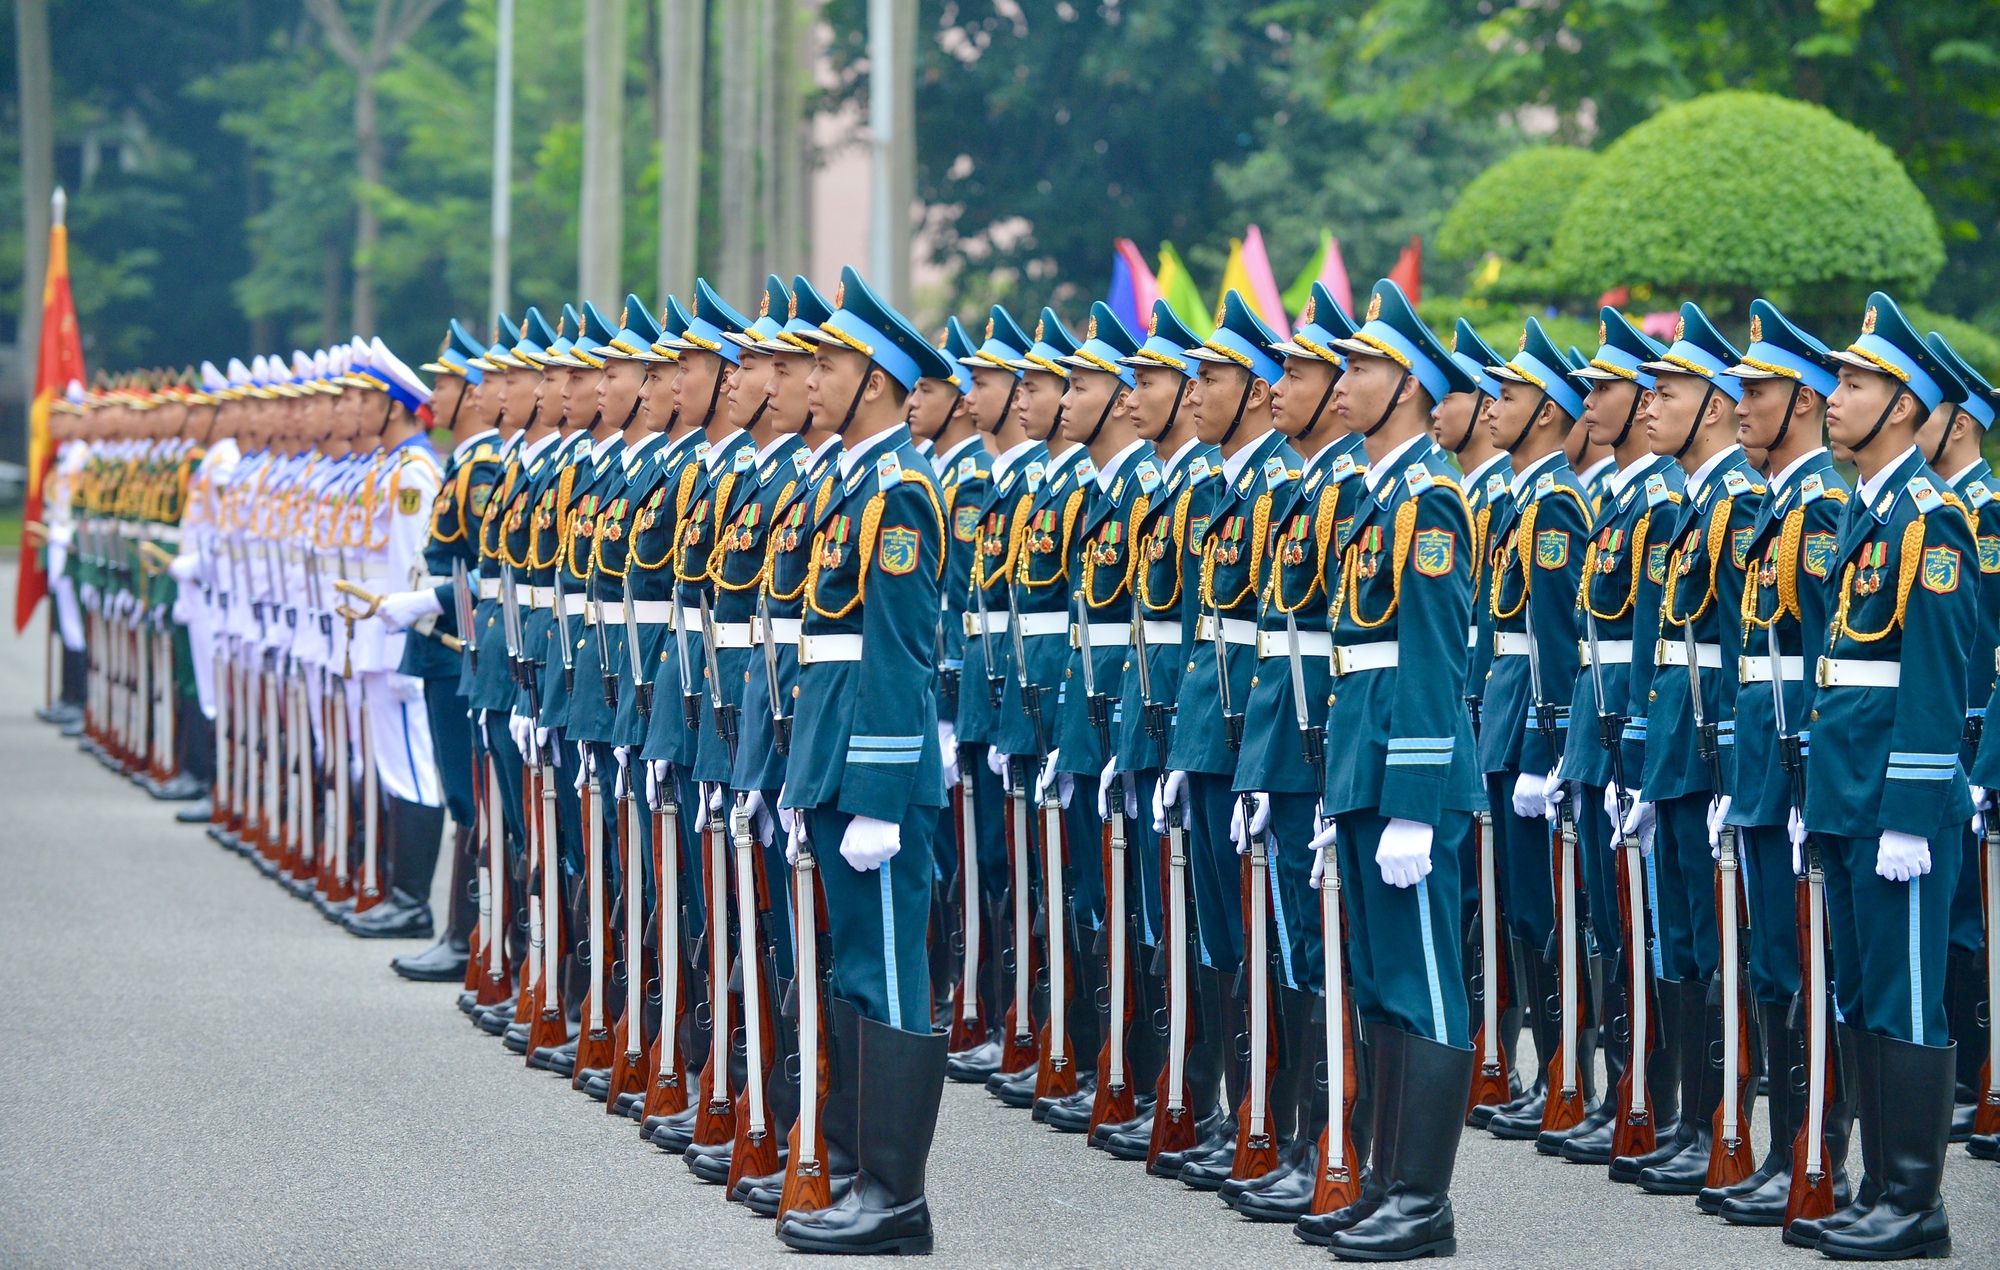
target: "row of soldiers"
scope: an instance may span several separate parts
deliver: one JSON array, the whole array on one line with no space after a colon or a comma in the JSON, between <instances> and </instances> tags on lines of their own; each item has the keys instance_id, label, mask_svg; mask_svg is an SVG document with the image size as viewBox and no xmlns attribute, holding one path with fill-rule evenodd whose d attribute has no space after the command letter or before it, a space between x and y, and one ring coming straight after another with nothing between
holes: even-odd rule
<instances>
[{"instance_id":1,"label":"row of soldiers","mask_svg":"<svg viewBox=\"0 0 2000 1270\"><path fill-rule=\"evenodd\" d=\"M1322 286L1284 341L1233 291L1205 340L1159 303L1142 337L1098 304L1079 335L1046 309L1031 334L998 306L977 341L954 319L934 346L848 269L833 299L773 276L752 319L698 283L693 304L500 317L490 343L454 323L425 385L377 341L90 401L65 416L50 551L68 550L87 743L171 796L211 782L210 831L359 936L431 936L430 890L450 810L451 907L434 947L393 962L406 978L460 981L465 1012L533 1065L562 1074L808 1251L927 1251L924 1173L944 1082L957 1081L1349 1259L1404 1259L1456 1250L1449 1182L1468 1123L1841 1258L1946 1254L1940 1179L1953 1133L1992 1159L2000 1109L1985 1013L1996 863L1980 816L2000 753L1980 742L2000 627L2000 533L1979 534L1994 392L1878 293L1852 346L1833 351L1760 299L1742 353L1692 304L1665 348L1606 308L1595 354L1559 349L1534 319L1508 359L1461 322L1448 352L1389 281L1356 323ZM1750 1146L1760 1080L1768 1148Z\"/></svg>"}]
</instances>

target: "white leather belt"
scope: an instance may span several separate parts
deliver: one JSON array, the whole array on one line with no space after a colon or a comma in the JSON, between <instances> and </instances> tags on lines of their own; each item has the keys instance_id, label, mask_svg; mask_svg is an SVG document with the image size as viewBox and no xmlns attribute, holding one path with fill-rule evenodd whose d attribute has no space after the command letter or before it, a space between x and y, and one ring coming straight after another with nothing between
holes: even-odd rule
<instances>
[{"instance_id":1,"label":"white leather belt","mask_svg":"<svg viewBox=\"0 0 2000 1270\"><path fill-rule=\"evenodd\" d=\"M1070 647L1080 649L1083 645L1083 638L1086 633L1091 648L1119 647L1131 647L1131 627L1124 623L1093 623L1081 628L1075 623L1069 624Z\"/></svg>"},{"instance_id":2,"label":"white leather belt","mask_svg":"<svg viewBox=\"0 0 2000 1270\"><path fill-rule=\"evenodd\" d=\"M1067 635L1069 626L1067 613L1057 612L1055 613L1026 613L1020 615L1020 634L1025 637L1057 635Z\"/></svg>"},{"instance_id":3,"label":"white leather belt","mask_svg":"<svg viewBox=\"0 0 2000 1270\"><path fill-rule=\"evenodd\" d=\"M1819 687L1847 687L1896 688L1900 686L1900 662L1876 661L1819 657L1815 680Z\"/></svg>"},{"instance_id":4,"label":"white leather belt","mask_svg":"<svg viewBox=\"0 0 2000 1270\"><path fill-rule=\"evenodd\" d=\"M861 634L833 634L813 635L801 634L799 645L799 661L802 666L825 662L858 662L862 658L863 638Z\"/></svg>"},{"instance_id":5,"label":"white leather belt","mask_svg":"<svg viewBox=\"0 0 2000 1270\"><path fill-rule=\"evenodd\" d=\"M607 627L622 627L624 623L624 601L602 602L585 610L586 624L592 624L600 620Z\"/></svg>"},{"instance_id":6,"label":"white leather belt","mask_svg":"<svg viewBox=\"0 0 2000 1270\"><path fill-rule=\"evenodd\" d=\"M179 544L182 539L182 532L180 526L163 524L155 526L153 535L158 541Z\"/></svg>"},{"instance_id":7,"label":"white leather belt","mask_svg":"<svg viewBox=\"0 0 2000 1270\"><path fill-rule=\"evenodd\" d=\"M1530 648L1529 638L1525 632L1494 632L1494 656L1526 656Z\"/></svg>"},{"instance_id":8,"label":"white leather belt","mask_svg":"<svg viewBox=\"0 0 2000 1270\"><path fill-rule=\"evenodd\" d=\"M563 598L563 612L565 616L573 617L583 615L589 610L589 597L579 592L565 594ZM550 605L553 609L553 600Z\"/></svg>"},{"instance_id":9,"label":"white leather belt","mask_svg":"<svg viewBox=\"0 0 2000 1270\"><path fill-rule=\"evenodd\" d=\"M1476 649L1478 645L1478 637L1479 629L1477 625L1468 626L1466 647L1469 649Z\"/></svg>"},{"instance_id":10,"label":"white leather belt","mask_svg":"<svg viewBox=\"0 0 2000 1270\"><path fill-rule=\"evenodd\" d=\"M672 602L659 600L647 601L636 601L631 601L633 617L638 624L647 625L665 625L671 627L673 606Z\"/></svg>"},{"instance_id":11,"label":"white leather belt","mask_svg":"<svg viewBox=\"0 0 2000 1270\"><path fill-rule=\"evenodd\" d=\"M425 573L418 577L412 590L431 590L452 583L453 579L450 575L441 575Z\"/></svg>"},{"instance_id":12,"label":"white leather belt","mask_svg":"<svg viewBox=\"0 0 2000 1270\"><path fill-rule=\"evenodd\" d=\"M1222 634L1225 644L1256 646L1258 633L1255 622L1246 619L1222 618ZM1215 637L1215 622L1213 614L1201 616L1198 626L1197 640L1213 643Z\"/></svg>"},{"instance_id":13,"label":"white leather belt","mask_svg":"<svg viewBox=\"0 0 2000 1270\"><path fill-rule=\"evenodd\" d=\"M500 592L500 580L496 578L483 578L479 578L478 595L481 600L498 600Z\"/></svg>"},{"instance_id":14,"label":"white leather belt","mask_svg":"<svg viewBox=\"0 0 2000 1270\"><path fill-rule=\"evenodd\" d=\"M553 587L534 586L529 588L531 596L531 606L536 609L553 609L553 603L554 591Z\"/></svg>"},{"instance_id":15,"label":"white leather belt","mask_svg":"<svg viewBox=\"0 0 2000 1270\"><path fill-rule=\"evenodd\" d=\"M1393 640L1371 643L1333 647L1331 661L1333 676L1337 678L1362 671L1396 667L1399 663L1399 644Z\"/></svg>"},{"instance_id":16,"label":"white leather belt","mask_svg":"<svg viewBox=\"0 0 2000 1270\"><path fill-rule=\"evenodd\" d=\"M1661 639L1656 642L1655 666L1684 666L1688 664L1685 642L1678 640ZM1721 650L1718 643L1697 643L1696 648L1699 668L1721 669Z\"/></svg>"},{"instance_id":17,"label":"white leather belt","mask_svg":"<svg viewBox=\"0 0 2000 1270\"><path fill-rule=\"evenodd\" d=\"M1630 664L1632 660L1633 645L1631 640L1599 640L1597 646L1599 660L1602 665ZM1592 650L1588 639L1579 641L1580 665L1586 669L1592 664Z\"/></svg>"},{"instance_id":18,"label":"white leather belt","mask_svg":"<svg viewBox=\"0 0 2000 1270\"><path fill-rule=\"evenodd\" d=\"M1738 656L1739 684L1768 683L1772 680L1771 659L1768 655ZM1782 680L1797 682L1804 680L1804 656L1781 656Z\"/></svg>"},{"instance_id":19,"label":"white leather belt","mask_svg":"<svg viewBox=\"0 0 2000 1270\"><path fill-rule=\"evenodd\" d=\"M715 646L719 649L747 649L753 646L752 632L752 624L748 622L713 622Z\"/></svg>"},{"instance_id":20,"label":"white leather belt","mask_svg":"<svg viewBox=\"0 0 2000 1270\"><path fill-rule=\"evenodd\" d=\"M996 613L990 611L984 615L984 634L1003 634L1008 628L1009 614L1005 611ZM962 615L964 630L967 637L977 637L982 634L980 613L969 610Z\"/></svg>"},{"instance_id":21,"label":"white leather belt","mask_svg":"<svg viewBox=\"0 0 2000 1270\"><path fill-rule=\"evenodd\" d=\"M535 589L526 584L515 583L515 601L517 605L531 608L535 606Z\"/></svg>"},{"instance_id":22,"label":"white leather belt","mask_svg":"<svg viewBox=\"0 0 2000 1270\"><path fill-rule=\"evenodd\" d=\"M1259 659L1289 658L1293 643L1291 631L1259 631L1257 641ZM1330 632L1306 630L1296 632L1297 651L1301 656L1330 657L1332 646Z\"/></svg>"},{"instance_id":23,"label":"white leather belt","mask_svg":"<svg viewBox=\"0 0 2000 1270\"><path fill-rule=\"evenodd\" d=\"M772 642L779 645L796 646L799 642L801 631L801 618L771 618L769 626L769 634ZM763 619L759 618L753 620L752 643L760 645L764 642Z\"/></svg>"},{"instance_id":24,"label":"white leather belt","mask_svg":"<svg viewBox=\"0 0 2000 1270\"><path fill-rule=\"evenodd\" d=\"M1182 627L1178 621L1144 620L1142 624L1142 634L1146 644L1180 644L1182 636ZM2000 650L1996 650L1996 662L2000 662Z\"/></svg>"}]
</instances>

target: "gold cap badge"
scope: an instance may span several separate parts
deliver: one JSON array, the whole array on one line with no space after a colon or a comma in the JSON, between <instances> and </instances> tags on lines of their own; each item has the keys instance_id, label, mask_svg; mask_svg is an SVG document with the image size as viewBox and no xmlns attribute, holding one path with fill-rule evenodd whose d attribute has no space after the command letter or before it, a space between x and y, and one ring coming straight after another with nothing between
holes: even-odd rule
<instances>
[{"instance_id":1,"label":"gold cap badge","mask_svg":"<svg viewBox=\"0 0 2000 1270\"><path fill-rule=\"evenodd\" d=\"M1304 323L1311 323L1315 321L1316 297L1309 294L1302 317Z\"/></svg>"},{"instance_id":2,"label":"gold cap badge","mask_svg":"<svg viewBox=\"0 0 2000 1270\"><path fill-rule=\"evenodd\" d=\"M1158 315L1156 311L1148 315L1147 324L1147 333L1149 337L1156 335L1158 322Z\"/></svg>"},{"instance_id":3,"label":"gold cap badge","mask_svg":"<svg viewBox=\"0 0 2000 1270\"><path fill-rule=\"evenodd\" d=\"M1044 338L1045 322L1038 320L1035 330L1035 341L1042 342Z\"/></svg>"},{"instance_id":4,"label":"gold cap badge","mask_svg":"<svg viewBox=\"0 0 2000 1270\"><path fill-rule=\"evenodd\" d=\"M834 298L834 307L838 309L844 306L844 280L836 286L836 294Z\"/></svg>"},{"instance_id":5,"label":"gold cap badge","mask_svg":"<svg viewBox=\"0 0 2000 1270\"><path fill-rule=\"evenodd\" d=\"M769 315L770 303L770 298L767 290L760 299L759 310L759 318L766 317Z\"/></svg>"},{"instance_id":6,"label":"gold cap badge","mask_svg":"<svg viewBox=\"0 0 2000 1270\"><path fill-rule=\"evenodd\" d=\"M1761 341L1763 336L1761 315L1752 315L1749 331L1752 342Z\"/></svg>"},{"instance_id":7,"label":"gold cap badge","mask_svg":"<svg viewBox=\"0 0 2000 1270\"><path fill-rule=\"evenodd\" d=\"M1371 296L1370 303L1366 313L1365 321L1374 321L1379 318L1381 310L1381 294L1377 292Z\"/></svg>"},{"instance_id":8,"label":"gold cap badge","mask_svg":"<svg viewBox=\"0 0 2000 1270\"><path fill-rule=\"evenodd\" d=\"M788 296L787 319L790 320L796 319L797 315L797 297L795 293Z\"/></svg>"},{"instance_id":9,"label":"gold cap badge","mask_svg":"<svg viewBox=\"0 0 2000 1270\"><path fill-rule=\"evenodd\" d=\"M1672 339L1676 342L1681 341L1685 335L1685 317L1677 317Z\"/></svg>"},{"instance_id":10,"label":"gold cap badge","mask_svg":"<svg viewBox=\"0 0 2000 1270\"><path fill-rule=\"evenodd\" d=\"M1093 314L1087 321L1085 333L1086 339L1096 339L1098 330L1097 321Z\"/></svg>"},{"instance_id":11,"label":"gold cap badge","mask_svg":"<svg viewBox=\"0 0 2000 1270\"><path fill-rule=\"evenodd\" d=\"M1600 345L1607 343L1608 339L1607 324L1601 320L1598 326L1598 338Z\"/></svg>"},{"instance_id":12,"label":"gold cap badge","mask_svg":"<svg viewBox=\"0 0 2000 1270\"><path fill-rule=\"evenodd\" d=\"M1877 310L1875 306L1869 306L1866 310L1860 332L1865 335L1874 333L1877 325Z\"/></svg>"},{"instance_id":13,"label":"gold cap badge","mask_svg":"<svg viewBox=\"0 0 2000 1270\"><path fill-rule=\"evenodd\" d=\"M989 340L993 337L994 327L994 321L990 316L984 329L984 338Z\"/></svg>"}]
</instances>

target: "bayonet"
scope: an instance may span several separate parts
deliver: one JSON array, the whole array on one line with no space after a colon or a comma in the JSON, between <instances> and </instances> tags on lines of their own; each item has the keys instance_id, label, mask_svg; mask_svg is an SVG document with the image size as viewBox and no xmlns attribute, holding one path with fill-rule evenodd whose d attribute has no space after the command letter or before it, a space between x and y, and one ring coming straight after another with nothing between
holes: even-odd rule
<instances>
[{"instance_id":1,"label":"bayonet","mask_svg":"<svg viewBox=\"0 0 2000 1270\"><path fill-rule=\"evenodd\" d=\"M760 588L757 602L763 660L766 676L774 746L779 755L789 754L790 720L786 715L781 686L781 679L776 650L777 643L770 618L767 590Z\"/></svg>"}]
</instances>

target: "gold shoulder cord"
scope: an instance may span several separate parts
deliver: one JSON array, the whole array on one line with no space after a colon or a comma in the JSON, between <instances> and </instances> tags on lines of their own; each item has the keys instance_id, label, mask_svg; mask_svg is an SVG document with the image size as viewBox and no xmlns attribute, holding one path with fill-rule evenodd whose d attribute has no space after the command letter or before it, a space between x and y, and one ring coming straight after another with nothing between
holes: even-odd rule
<instances>
[{"instance_id":1,"label":"gold shoulder cord","mask_svg":"<svg viewBox=\"0 0 2000 1270\"><path fill-rule=\"evenodd\" d=\"M720 562L712 560L711 571L717 586L734 594L761 588L771 575L772 559L771 545L777 520L776 511L765 528L765 548L759 570L747 580L741 583L730 583L726 577L726 571L716 566ZM772 506L776 508L785 507L796 485L796 481L788 481ZM745 507L761 505L753 501Z\"/></svg>"},{"instance_id":2,"label":"gold shoulder cord","mask_svg":"<svg viewBox=\"0 0 2000 1270\"><path fill-rule=\"evenodd\" d=\"M1024 556L1020 562L1019 581L1032 590L1050 587L1068 577L1068 563L1067 544L1086 495L1084 490L1076 489L1066 500L1061 520L1060 535L1057 541L1057 563L1055 571L1045 579L1038 581L1033 579L1028 557Z\"/></svg>"},{"instance_id":3,"label":"gold shoulder cord","mask_svg":"<svg viewBox=\"0 0 2000 1270\"><path fill-rule=\"evenodd\" d=\"M1594 566L1598 554L1595 537L1591 541L1585 553L1583 585L1579 589L1578 608L1587 606L1591 615L1600 622L1619 620L1632 611L1642 576L1644 561L1647 552L1651 513L1649 509L1636 522L1629 537L1630 579L1627 595L1618 609L1610 613L1598 611L1590 597L1592 579L1598 574Z\"/></svg>"},{"instance_id":4,"label":"gold shoulder cord","mask_svg":"<svg viewBox=\"0 0 2000 1270\"><path fill-rule=\"evenodd\" d=\"M823 608L818 601L818 586L825 530L820 530L814 535L805 586L807 590L806 602L813 612L830 620L842 620L863 601L870 562L886 497L879 489L870 498L865 506L856 546L858 557L855 594L845 605L836 611Z\"/></svg>"},{"instance_id":5,"label":"gold shoulder cord","mask_svg":"<svg viewBox=\"0 0 2000 1270\"><path fill-rule=\"evenodd\" d=\"M1663 596L1663 621L1668 624L1686 626L1702 617L1716 598L1716 578L1719 568L1718 547L1727 547L1727 526L1729 513L1733 507L1733 497L1720 497L1711 513L1704 546L1710 559L1705 589L1697 608L1691 613L1683 615L1679 610L1678 596L1679 562L1686 549L1685 543L1675 549L1671 558Z\"/></svg>"},{"instance_id":6,"label":"gold shoulder cord","mask_svg":"<svg viewBox=\"0 0 2000 1270\"><path fill-rule=\"evenodd\" d=\"M1150 584L1150 567L1140 573L1136 589L1139 600L1147 611L1156 612L1166 611L1176 604L1181 594L1182 586L1182 574L1181 559L1185 551L1185 537L1187 525L1187 513L1191 505L1192 487L1182 491L1160 529L1161 537L1172 541L1174 557L1174 589L1166 601L1156 604L1152 602Z\"/></svg>"},{"instance_id":7,"label":"gold shoulder cord","mask_svg":"<svg viewBox=\"0 0 2000 1270\"><path fill-rule=\"evenodd\" d=\"M1857 631L1847 623L1852 596L1852 583L1857 565L1851 561L1844 570L1839 597L1838 609L1829 642L1830 647L1843 634L1858 643L1872 643L1880 640L1904 624L1908 598L1921 564L1922 547L1927 516L1921 514L1905 528L1901 546L1898 586L1895 609L1890 620L1881 629L1871 632Z\"/></svg>"},{"instance_id":8,"label":"gold shoulder cord","mask_svg":"<svg viewBox=\"0 0 2000 1270\"><path fill-rule=\"evenodd\" d=\"M1023 494L1017 502L1007 521L1008 544L1002 558L997 566L990 568L978 566L979 585L989 589L995 582L1014 576L1017 562L1022 553L1022 546L1025 540L1027 515L1032 502L1032 495Z\"/></svg>"},{"instance_id":9,"label":"gold shoulder cord","mask_svg":"<svg viewBox=\"0 0 2000 1270\"><path fill-rule=\"evenodd\" d=\"M1380 615L1372 620L1363 617L1359 608L1359 543L1351 543L1344 554L1342 588L1347 593L1349 619L1360 629L1371 630L1386 624L1399 609L1402 577L1414 536L1417 513L1417 500L1411 497L1398 507L1395 518L1392 552L1391 601Z\"/></svg>"},{"instance_id":10,"label":"gold shoulder cord","mask_svg":"<svg viewBox=\"0 0 2000 1270\"><path fill-rule=\"evenodd\" d=\"M1263 552L1264 537L1268 524L1272 495L1267 491L1258 496L1250 516L1251 559L1246 581L1235 597L1220 602L1214 593L1215 551L1215 524L1211 522L1210 531L1204 544L1200 596L1207 607L1233 609L1255 593Z\"/></svg>"},{"instance_id":11,"label":"gold shoulder cord","mask_svg":"<svg viewBox=\"0 0 2000 1270\"><path fill-rule=\"evenodd\" d=\"M1095 589L1096 567L1092 552L1087 543L1082 554L1083 587L1086 605L1091 608L1100 609L1109 606L1129 587L1133 585L1134 574L1139 553L1137 528L1149 509L1149 497L1141 493L1126 520L1126 558L1124 568L1111 594L1101 600L1097 598Z\"/></svg>"},{"instance_id":12,"label":"gold shoulder cord","mask_svg":"<svg viewBox=\"0 0 2000 1270\"><path fill-rule=\"evenodd\" d=\"M1331 517L1324 512L1329 493L1338 502L1337 487L1329 487L1323 491L1312 520L1312 528L1316 551L1311 563L1307 589L1297 601L1289 604L1285 600L1283 583L1284 565L1282 554L1274 560L1269 591L1271 605L1280 613L1297 613L1322 589L1326 541L1331 536Z\"/></svg>"},{"instance_id":13,"label":"gold shoulder cord","mask_svg":"<svg viewBox=\"0 0 2000 1270\"><path fill-rule=\"evenodd\" d=\"M1520 561L1523 584L1520 600L1514 607L1503 611L1501 601L1505 578L1510 566L1508 557L1492 566L1489 609L1495 620L1510 620L1524 611L1528 602L1532 578L1530 563L1533 546L1534 531L1540 505L1538 500L1530 503L1522 512L1514 536L1515 546L1506 553L1509 558Z\"/></svg>"},{"instance_id":14,"label":"gold shoulder cord","mask_svg":"<svg viewBox=\"0 0 2000 1270\"><path fill-rule=\"evenodd\" d=\"M509 464L503 473L503 479L497 491L491 496L481 517L478 539L478 553L481 560L488 558L502 559L503 534L495 531L504 529L507 505L519 465Z\"/></svg>"},{"instance_id":15,"label":"gold shoulder cord","mask_svg":"<svg viewBox=\"0 0 2000 1270\"><path fill-rule=\"evenodd\" d=\"M724 474L718 485L713 506L713 540L709 551L703 562L702 572L698 578L681 577L685 581L710 580L719 582L721 578L721 565L727 538L724 519L738 474L733 470Z\"/></svg>"},{"instance_id":16,"label":"gold shoulder cord","mask_svg":"<svg viewBox=\"0 0 2000 1270\"><path fill-rule=\"evenodd\" d=\"M627 549L627 573L636 568L642 572L652 572L662 569L671 561L678 541L678 526L668 537L668 546L657 559L646 560L637 549L641 529L639 523L650 506L657 519L660 506L665 503L666 488L663 483L642 499L636 511Z\"/></svg>"},{"instance_id":17,"label":"gold shoulder cord","mask_svg":"<svg viewBox=\"0 0 2000 1270\"><path fill-rule=\"evenodd\" d=\"M474 464L468 462L460 471L452 486L454 494L453 504L455 508L458 524L455 532L446 534L439 522L443 509L441 501L434 499L430 530L432 541L441 545L461 541L467 536L468 528L466 518L465 499Z\"/></svg>"}]
</instances>

